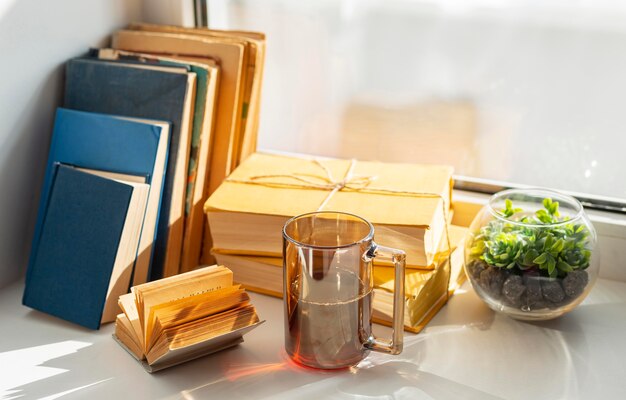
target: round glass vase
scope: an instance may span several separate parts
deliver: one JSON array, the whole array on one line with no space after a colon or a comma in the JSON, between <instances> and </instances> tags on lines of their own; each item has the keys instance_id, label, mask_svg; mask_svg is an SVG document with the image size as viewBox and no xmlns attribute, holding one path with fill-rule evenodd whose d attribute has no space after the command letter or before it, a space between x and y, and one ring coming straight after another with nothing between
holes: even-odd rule
<instances>
[{"instance_id":1,"label":"round glass vase","mask_svg":"<svg viewBox=\"0 0 626 400\"><path fill-rule=\"evenodd\" d=\"M596 233L580 202L573 197L553 191L541 189L511 189L494 194L472 222L465 243L465 271L476 293L492 309L519 320L545 320L558 317L572 310L586 297L596 280L599 262Z\"/></svg>"}]
</instances>

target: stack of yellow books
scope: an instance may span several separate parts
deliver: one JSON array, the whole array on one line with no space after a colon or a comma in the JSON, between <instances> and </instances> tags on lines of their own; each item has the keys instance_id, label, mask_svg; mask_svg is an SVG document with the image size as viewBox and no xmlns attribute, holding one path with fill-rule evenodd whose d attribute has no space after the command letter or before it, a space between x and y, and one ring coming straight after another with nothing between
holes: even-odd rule
<instances>
[{"instance_id":1,"label":"stack of yellow books","mask_svg":"<svg viewBox=\"0 0 626 400\"><path fill-rule=\"evenodd\" d=\"M243 162L210 197L205 206L213 241L213 253L218 261L232 268L235 274L235 280L250 290L282 297L282 226L292 216L319 210L343 211L358 215L372 222L375 228L375 239L378 244L401 249L407 253L406 302L405 328L418 332L448 298L449 288L455 287L462 278L462 253L460 242L465 233L463 228L448 225L451 215L452 168L445 166L410 164L395 164L332 159L311 159L256 153ZM393 271L388 263L380 262L374 267L375 287L374 307L376 320L383 323L389 322L393 281Z\"/></svg>"}]
</instances>

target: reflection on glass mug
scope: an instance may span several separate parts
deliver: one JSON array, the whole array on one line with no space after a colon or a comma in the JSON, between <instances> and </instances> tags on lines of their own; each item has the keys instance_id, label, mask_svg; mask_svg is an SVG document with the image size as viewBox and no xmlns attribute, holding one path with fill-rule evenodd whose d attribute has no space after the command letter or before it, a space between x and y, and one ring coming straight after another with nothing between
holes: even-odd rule
<instances>
[{"instance_id":1,"label":"reflection on glass mug","mask_svg":"<svg viewBox=\"0 0 626 400\"><path fill-rule=\"evenodd\" d=\"M404 303L404 279L405 255L403 251L377 245L374 241L374 228L371 223L355 215L337 212L315 212L297 216L287 221L283 229L283 259L284 275L283 279L285 314L285 349L295 362L311 367L326 369L345 368L359 363L372 350L398 355L402 350ZM391 341L373 337L371 324L373 290L372 261L375 256L390 259L395 263L395 282L393 332Z\"/></svg>"}]
</instances>

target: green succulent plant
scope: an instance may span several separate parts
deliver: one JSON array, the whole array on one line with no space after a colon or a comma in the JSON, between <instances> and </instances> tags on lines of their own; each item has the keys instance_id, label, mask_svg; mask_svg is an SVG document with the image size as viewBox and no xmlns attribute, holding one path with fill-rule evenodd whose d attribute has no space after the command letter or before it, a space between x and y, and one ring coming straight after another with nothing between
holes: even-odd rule
<instances>
[{"instance_id":1,"label":"green succulent plant","mask_svg":"<svg viewBox=\"0 0 626 400\"><path fill-rule=\"evenodd\" d=\"M546 197L543 201L543 208L530 215L524 214L522 209L514 208L511 200L505 200L505 208L499 212L506 220L494 219L480 229L473 242L471 249L471 256L480 259L492 266L515 271L536 270L542 275L552 277L564 277L567 273L589 267L591 255L589 237L590 233L584 224L570 223L563 223L569 221L569 217L561 217L559 213L559 203Z\"/></svg>"}]
</instances>

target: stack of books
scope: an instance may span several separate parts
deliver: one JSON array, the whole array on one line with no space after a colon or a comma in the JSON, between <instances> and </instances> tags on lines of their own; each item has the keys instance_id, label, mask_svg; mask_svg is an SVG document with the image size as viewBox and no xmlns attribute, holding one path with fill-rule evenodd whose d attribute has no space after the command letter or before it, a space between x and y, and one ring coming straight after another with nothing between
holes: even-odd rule
<instances>
[{"instance_id":1,"label":"stack of books","mask_svg":"<svg viewBox=\"0 0 626 400\"><path fill-rule=\"evenodd\" d=\"M123 312L117 316L114 337L132 356L140 362L148 372L153 372L239 344L243 341L243 335L261 323L247 293L238 285L233 285L233 274L227 267L214 265L189 272L136 286L131 289L131 293L123 295L119 298L119 304Z\"/></svg>"},{"instance_id":2,"label":"stack of books","mask_svg":"<svg viewBox=\"0 0 626 400\"><path fill-rule=\"evenodd\" d=\"M115 319L118 311L117 298L132 286L190 270L211 260L209 252L202 254L203 247L210 248L210 237L202 207L209 195L239 163L255 150L259 119L259 107L265 48L264 35L256 32L223 31L139 24L114 33L110 48L92 49L87 55L67 62L63 108L57 111L30 257L23 303L28 306L92 328Z\"/></svg>"},{"instance_id":3,"label":"stack of books","mask_svg":"<svg viewBox=\"0 0 626 400\"><path fill-rule=\"evenodd\" d=\"M214 245L213 252L218 262L226 264L234 271L235 281L242 284L249 290L282 297L282 226L291 216L318 210L342 211L358 215L372 222L375 228L375 240L378 244L404 250L407 254L405 329L415 332L420 331L463 280L463 239L466 232L465 228L449 224L452 215L451 204L452 168L447 166L408 164L392 164L331 159L318 160L256 153L243 162L209 198L205 206ZM393 283L393 270L390 263L376 260L374 267L374 317L378 322L390 324L392 315Z\"/></svg>"}]
</instances>

